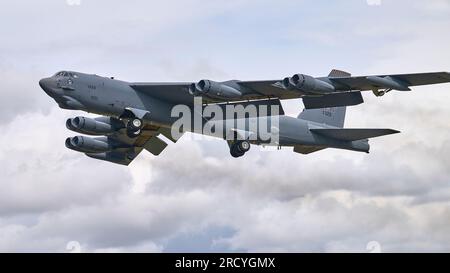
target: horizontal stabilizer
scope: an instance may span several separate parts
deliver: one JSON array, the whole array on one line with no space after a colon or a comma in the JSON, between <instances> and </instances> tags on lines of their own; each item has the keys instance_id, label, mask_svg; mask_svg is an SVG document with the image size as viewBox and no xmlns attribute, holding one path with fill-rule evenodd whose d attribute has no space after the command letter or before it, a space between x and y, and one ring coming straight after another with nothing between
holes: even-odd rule
<instances>
[{"instance_id":1,"label":"horizontal stabilizer","mask_svg":"<svg viewBox=\"0 0 450 273\"><path fill-rule=\"evenodd\" d=\"M399 131L390 129L310 129L311 132L327 137L344 141L353 141L371 138L392 134L400 133Z\"/></svg>"},{"instance_id":2,"label":"horizontal stabilizer","mask_svg":"<svg viewBox=\"0 0 450 273\"><path fill-rule=\"evenodd\" d=\"M334 107L347 106L351 106L360 104L364 102L362 97L361 92L348 92L350 93L345 93L331 94L319 97L304 97L303 102L306 109L329 108Z\"/></svg>"}]
</instances>

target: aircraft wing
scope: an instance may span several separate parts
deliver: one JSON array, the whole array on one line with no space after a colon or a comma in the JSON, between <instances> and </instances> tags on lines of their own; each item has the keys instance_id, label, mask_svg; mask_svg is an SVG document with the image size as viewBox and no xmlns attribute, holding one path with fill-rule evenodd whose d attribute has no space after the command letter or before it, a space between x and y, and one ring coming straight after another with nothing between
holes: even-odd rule
<instances>
[{"instance_id":1,"label":"aircraft wing","mask_svg":"<svg viewBox=\"0 0 450 273\"><path fill-rule=\"evenodd\" d=\"M109 152L101 153L86 153L86 155L93 158L107 161L123 165L129 165L140 153L144 149L156 156L160 154L168 145L168 144L158 136L162 135L174 142L177 142L170 135L170 129L152 126L146 126L142 129L142 133L136 138L131 138L127 136L126 129L122 129L113 134L108 136L109 140L117 144L118 148L115 149Z\"/></svg>"},{"instance_id":2,"label":"aircraft wing","mask_svg":"<svg viewBox=\"0 0 450 273\"><path fill-rule=\"evenodd\" d=\"M450 72L444 72L423 73L407 74L378 75L366 76L358 76L354 77L350 76L335 76L335 72L331 72L329 77L321 77L316 79L329 82L336 88L335 92L329 93L322 96L334 95L332 94L362 91L372 91L370 90L389 88L399 90L401 90L396 88L404 87L405 91L412 86L418 86L425 85L446 83L450 82ZM304 97L317 97L317 94L310 96L307 94L300 94L294 90L285 90L280 84L282 80L276 80L274 81L243 81L238 83L255 91L255 95L258 94L265 96L277 97L281 99Z\"/></svg>"},{"instance_id":3,"label":"aircraft wing","mask_svg":"<svg viewBox=\"0 0 450 273\"><path fill-rule=\"evenodd\" d=\"M327 93L318 93L300 92L295 89L291 89L283 87L283 80L239 81L235 80L217 83L222 85L235 87L243 94L235 97L218 98L204 97L204 102L209 103L213 103L230 102L252 100L263 100L277 98L281 100L286 99L303 98L306 109L356 105L364 102L359 91L398 90L407 91L413 86L445 83L450 82L450 73L446 72L386 75L364 76L351 77L348 73L336 70L333 70L328 77L320 77L314 79L331 85L335 88ZM129 85L137 91L172 103L189 105L193 104L193 95L189 92L189 88L192 83L186 82L181 83L133 83Z\"/></svg>"},{"instance_id":4,"label":"aircraft wing","mask_svg":"<svg viewBox=\"0 0 450 273\"><path fill-rule=\"evenodd\" d=\"M227 102L251 100L260 100L270 98L289 99L301 97L298 92L282 89L273 85L281 80L271 80L267 81L235 81L237 84L247 88L246 92L241 97L237 98L223 100L206 98L207 102ZM185 82L178 83L132 83L130 86L137 91L141 92L160 99L174 103L192 104L193 99L193 95L189 93L189 85L193 83Z\"/></svg>"},{"instance_id":5,"label":"aircraft wing","mask_svg":"<svg viewBox=\"0 0 450 273\"><path fill-rule=\"evenodd\" d=\"M389 86L383 85L383 82L377 82L377 79L384 79L389 78L397 82L402 83L405 87L418 86L424 85L445 83L450 82L450 73L446 72L437 72L433 73L425 73L405 74L383 75L368 76L348 77L329 77L330 81L338 86L342 89L356 90L360 91L364 91L373 90L379 88L388 88Z\"/></svg>"}]
</instances>

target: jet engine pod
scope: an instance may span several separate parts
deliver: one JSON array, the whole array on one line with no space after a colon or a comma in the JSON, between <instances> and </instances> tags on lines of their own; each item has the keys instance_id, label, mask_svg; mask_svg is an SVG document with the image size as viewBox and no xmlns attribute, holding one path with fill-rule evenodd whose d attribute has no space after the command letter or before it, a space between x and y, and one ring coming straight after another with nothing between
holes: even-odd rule
<instances>
[{"instance_id":1,"label":"jet engine pod","mask_svg":"<svg viewBox=\"0 0 450 273\"><path fill-rule=\"evenodd\" d=\"M320 94L324 94L331 93L335 91L335 87L331 84L327 82L320 80L317 79L311 76L302 74L296 74L289 79L289 84L293 86L298 90L307 93Z\"/></svg>"},{"instance_id":2,"label":"jet engine pod","mask_svg":"<svg viewBox=\"0 0 450 273\"><path fill-rule=\"evenodd\" d=\"M189 85L189 89L188 89L190 94L194 96L198 96L200 95L198 89L197 91L196 85L197 84L193 83Z\"/></svg>"},{"instance_id":3,"label":"jet engine pod","mask_svg":"<svg viewBox=\"0 0 450 273\"><path fill-rule=\"evenodd\" d=\"M202 80L195 84L191 84L189 88L189 92L193 95L198 95L212 98L217 99L221 99L225 100L231 98L238 98L242 96L242 94L237 88L221 83L209 80Z\"/></svg>"},{"instance_id":4,"label":"jet engine pod","mask_svg":"<svg viewBox=\"0 0 450 273\"><path fill-rule=\"evenodd\" d=\"M388 89L391 89L401 91L411 91L411 89L409 88L407 83L401 81L390 76L383 77L373 76L369 76L365 78L370 82L376 86Z\"/></svg>"},{"instance_id":5,"label":"jet engine pod","mask_svg":"<svg viewBox=\"0 0 450 273\"><path fill-rule=\"evenodd\" d=\"M102 135L111 133L115 131L113 127L109 122L109 121L104 119L100 121L95 119L84 117L79 116L72 119L68 119L66 122L66 126L68 129L79 133L91 135Z\"/></svg>"},{"instance_id":6,"label":"jet engine pod","mask_svg":"<svg viewBox=\"0 0 450 273\"><path fill-rule=\"evenodd\" d=\"M291 77L287 77L282 80L282 84L285 89L291 90L296 89L296 87L294 83L293 84L292 79Z\"/></svg>"},{"instance_id":7,"label":"jet engine pod","mask_svg":"<svg viewBox=\"0 0 450 273\"><path fill-rule=\"evenodd\" d=\"M105 137L99 138L93 138L81 136L76 136L71 138L67 138L65 142L65 146L70 149L81 152L88 153L100 153L110 151L114 148L108 143L108 141Z\"/></svg>"}]
</instances>

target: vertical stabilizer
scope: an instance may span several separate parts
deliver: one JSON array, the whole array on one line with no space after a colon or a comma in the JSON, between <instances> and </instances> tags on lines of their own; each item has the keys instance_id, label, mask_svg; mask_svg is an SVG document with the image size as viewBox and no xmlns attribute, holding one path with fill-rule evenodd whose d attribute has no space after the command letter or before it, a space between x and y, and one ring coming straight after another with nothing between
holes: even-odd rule
<instances>
[{"instance_id":1,"label":"vertical stabilizer","mask_svg":"<svg viewBox=\"0 0 450 273\"><path fill-rule=\"evenodd\" d=\"M346 111L346 107L334 107L332 108L310 109L306 109L301 112L298 116L299 119L307 120L332 126L342 128L344 127L345 117Z\"/></svg>"},{"instance_id":2,"label":"vertical stabilizer","mask_svg":"<svg viewBox=\"0 0 450 273\"><path fill-rule=\"evenodd\" d=\"M343 128L345 120L346 108L345 106L341 107L324 108L316 109L305 109L299 114L298 118L319 123L325 124L336 127ZM333 69L327 77L333 78L346 77L351 77L351 74L347 72L335 69Z\"/></svg>"}]
</instances>

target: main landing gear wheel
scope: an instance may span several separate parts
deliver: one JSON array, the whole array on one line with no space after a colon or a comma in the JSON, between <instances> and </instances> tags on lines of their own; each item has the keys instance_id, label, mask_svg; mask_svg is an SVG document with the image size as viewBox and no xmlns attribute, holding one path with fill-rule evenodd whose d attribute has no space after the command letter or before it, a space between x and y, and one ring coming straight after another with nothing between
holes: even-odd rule
<instances>
[{"instance_id":1,"label":"main landing gear wheel","mask_svg":"<svg viewBox=\"0 0 450 273\"><path fill-rule=\"evenodd\" d=\"M250 143L247 141L240 141L236 143L238 150L240 150L240 151L245 153L245 152L249 151L250 147Z\"/></svg>"},{"instance_id":2,"label":"main landing gear wheel","mask_svg":"<svg viewBox=\"0 0 450 273\"><path fill-rule=\"evenodd\" d=\"M234 157L236 158L241 157L248 151L249 151L250 147L251 146L249 142L245 140L246 141L238 141L231 145L230 150L230 154Z\"/></svg>"},{"instance_id":3,"label":"main landing gear wheel","mask_svg":"<svg viewBox=\"0 0 450 273\"><path fill-rule=\"evenodd\" d=\"M142 120L138 118L132 118L134 119L129 120L127 124L127 133L128 137L132 138L136 137L140 135L143 124Z\"/></svg>"}]
</instances>

